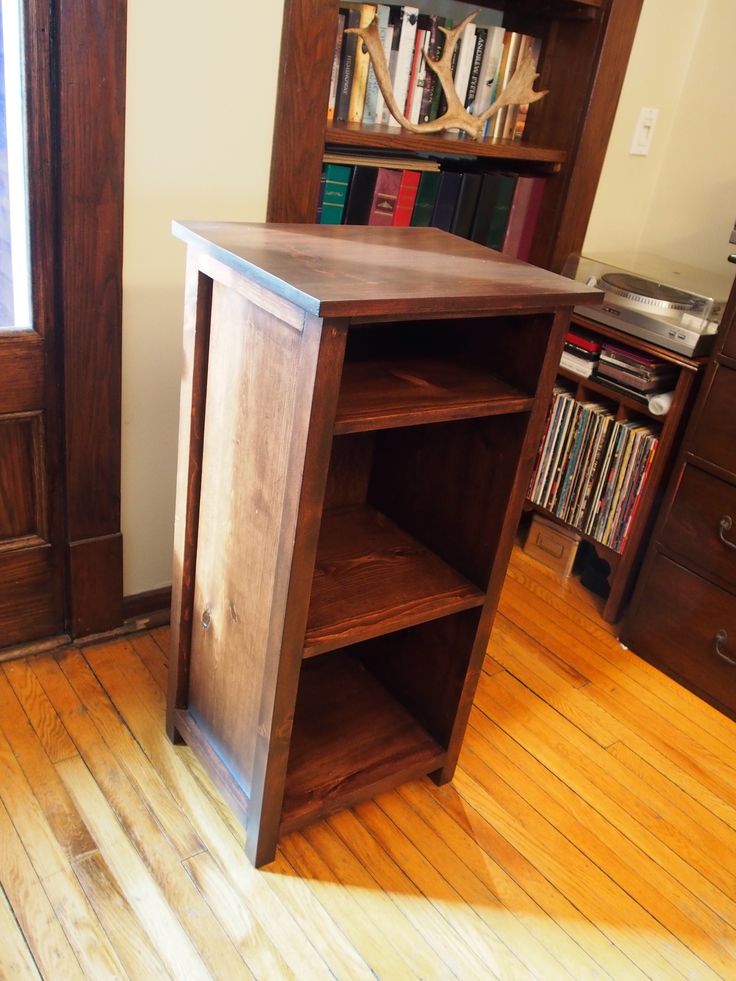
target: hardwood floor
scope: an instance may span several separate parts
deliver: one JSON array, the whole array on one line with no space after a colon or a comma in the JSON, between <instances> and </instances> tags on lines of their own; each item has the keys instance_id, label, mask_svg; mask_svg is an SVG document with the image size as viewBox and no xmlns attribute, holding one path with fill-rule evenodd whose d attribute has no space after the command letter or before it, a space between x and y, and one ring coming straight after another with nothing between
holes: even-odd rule
<instances>
[{"instance_id":1,"label":"hardwood floor","mask_svg":"<svg viewBox=\"0 0 736 981\"><path fill-rule=\"evenodd\" d=\"M406 978L731 978L736 971L736 726L619 645L596 611L596 601L574 581L564 583L517 549L514 555L456 779L441 789L424 779L287 837L272 865L259 873L243 857L241 832L188 749L169 745L163 730L166 628L101 646L3 663L0 670L0 977L89 978Z\"/></svg>"}]
</instances>

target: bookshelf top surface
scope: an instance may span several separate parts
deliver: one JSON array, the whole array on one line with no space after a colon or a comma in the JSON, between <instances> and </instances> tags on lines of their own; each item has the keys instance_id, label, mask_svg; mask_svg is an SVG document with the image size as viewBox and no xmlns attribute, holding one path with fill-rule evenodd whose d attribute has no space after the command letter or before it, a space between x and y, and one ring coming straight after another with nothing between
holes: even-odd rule
<instances>
[{"instance_id":1,"label":"bookshelf top surface","mask_svg":"<svg viewBox=\"0 0 736 981\"><path fill-rule=\"evenodd\" d=\"M173 233L191 246L218 259L237 272L313 314L324 316L374 316L428 313L519 312L552 310L584 303L596 303L604 294L583 284L505 256L492 250L435 228L290 224L174 222Z\"/></svg>"}]
</instances>

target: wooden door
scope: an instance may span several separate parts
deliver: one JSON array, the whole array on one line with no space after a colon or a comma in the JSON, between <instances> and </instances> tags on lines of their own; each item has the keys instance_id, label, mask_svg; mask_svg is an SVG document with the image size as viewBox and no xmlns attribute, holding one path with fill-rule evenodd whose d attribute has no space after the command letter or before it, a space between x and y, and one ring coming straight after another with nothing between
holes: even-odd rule
<instances>
[{"instance_id":1,"label":"wooden door","mask_svg":"<svg viewBox=\"0 0 736 981\"><path fill-rule=\"evenodd\" d=\"M119 626L122 618L122 541L120 533L120 372L122 264L122 210L126 0L22 0L22 20L29 228L27 249L31 285L28 315L14 319L6 313L0 324L0 659L14 644L61 635L83 636ZM2 252L0 248L0 286L2 282Z\"/></svg>"}]
</instances>

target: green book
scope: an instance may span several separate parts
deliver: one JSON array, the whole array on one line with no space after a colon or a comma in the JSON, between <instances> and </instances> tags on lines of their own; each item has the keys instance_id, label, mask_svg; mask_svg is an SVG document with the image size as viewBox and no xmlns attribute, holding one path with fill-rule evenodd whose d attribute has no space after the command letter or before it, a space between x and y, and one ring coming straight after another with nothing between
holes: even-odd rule
<instances>
[{"instance_id":1,"label":"green book","mask_svg":"<svg viewBox=\"0 0 736 981\"><path fill-rule=\"evenodd\" d=\"M517 174L502 174L499 181L495 203L491 216L486 241L488 247L498 250L502 248L517 179Z\"/></svg>"},{"instance_id":2,"label":"green book","mask_svg":"<svg viewBox=\"0 0 736 981\"><path fill-rule=\"evenodd\" d=\"M352 173L352 166L329 163L324 166L323 173L325 182L320 219L320 224L341 224Z\"/></svg>"},{"instance_id":3,"label":"green book","mask_svg":"<svg viewBox=\"0 0 736 981\"><path fill-rule=\"evenodd\" d=\"M430 225L442 173L437 172L422 172L410 224L416 227L429 227Z\"/></svg>"}]
</instances>

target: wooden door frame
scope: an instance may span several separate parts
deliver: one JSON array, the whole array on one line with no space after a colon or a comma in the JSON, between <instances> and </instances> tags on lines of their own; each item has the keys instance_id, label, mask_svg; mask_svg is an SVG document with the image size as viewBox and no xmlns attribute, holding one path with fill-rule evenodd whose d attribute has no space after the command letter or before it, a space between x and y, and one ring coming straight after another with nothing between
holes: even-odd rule
<instances>
[{"instance_id":1,"label":"wooden door frame","mask_svg":"<svg viewBox=\"0 0 736 981\"><path fill-rule=\"evenodd\" d=\"M122 275L126 32L127 0L25 0L25 13L32 261L35 319L46 344L47 435L53 540L62 545L65 565L66 630L73 638L110 630L122 624L122 538L120 530L120 506Z\"/></svg>"}]
</instances>

